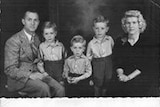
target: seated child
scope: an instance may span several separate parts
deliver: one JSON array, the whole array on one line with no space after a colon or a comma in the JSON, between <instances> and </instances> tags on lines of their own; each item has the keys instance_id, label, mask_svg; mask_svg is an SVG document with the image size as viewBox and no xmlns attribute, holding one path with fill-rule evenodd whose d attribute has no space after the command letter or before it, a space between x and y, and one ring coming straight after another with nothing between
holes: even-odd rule
<instances>
[{"instance_id":1,"label":"seated child","mask_svg":"<svg viewBox=\"0 0 160 107\"><path fill-rule=\"evenodd\" d=\"M71 50L73 53L73 55L66 59L64 66L64 71L63 75L66 79L67 80L66 89L66 95L70 97L74 97L89 96L89 90L86 90L90 88L89 81L89 77L90 77L92 73L92 69L90 61L88 59L83 53L85 49L85 46L86 42L83 38L82 36L78 35L76 36L74 36L71 41Z\"/></svg>"},{"instance_id":2,"label":"seated child","mask_svg":"<svg viewBox=\"0 0 160 107\"><path fill-rule=\"evenodd\" d=\"M44 23L43 28L43 35L45 39L45 41L41 43L39 47L41 58L43 61L40 66L43 66L45 71L53 78L57 81L62 85L63 85L62 70L63 72L63 58L65 57L65 53L64 49L65 51L63 44L56 39L57 31L57 29L56 24L48 21Z\"/></svg>"}]
</instances>

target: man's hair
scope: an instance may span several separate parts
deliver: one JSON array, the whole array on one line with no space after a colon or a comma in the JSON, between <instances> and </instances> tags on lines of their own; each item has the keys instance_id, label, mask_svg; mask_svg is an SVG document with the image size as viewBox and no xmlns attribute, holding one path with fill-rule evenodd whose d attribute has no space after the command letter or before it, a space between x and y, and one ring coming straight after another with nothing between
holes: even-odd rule
<instances>
[{"instance_id":1,"label":"man's hair","mask_svg":"<svg viewBox=\"0 0 160 107\"><path fill-rule=\"evenodd\" d=\"M39 17L38 11L34 8L28 8L30 7L26 8L25 9L23 13L22 19L24 19L26 17L26 13L29 12L36 13L38 16Z\"/></svg>"},{"instance_id":2,"label":"man's hair","mask_svg":"<svg viewBox=\"0 0 160 107\"><path fill-rule=\"evenodd\" d=\"M86 41L81 35L77 35L72 38L70 44L71 42L71 46L73 46L73 43L82 43L84 47L86 45Z\"/></svg>"},{"instance_id":3,"label":"man's hair","mask_svg":"<svg viewBox=\"0 0 160 107\"><path fill-rule=\"evenodd\" d=\"M93 20L93 27L95 23L97 23L101 22L106 23L107 26L109 22L110 21L103 16L101 15L97 17Z\"/></svg>"},{"instance_id":4,"label":"man's hair","mask_svg":"<svg viewBox=\"0 0 160 107\"><path fill-rule=\"evenodd\" d=\"M45 21L42 27L42 31L47 28L53 28L54 31L57 31L57 27L55 23L50 21L46 21L46 23Z\"/></svg>"}]
</instances>

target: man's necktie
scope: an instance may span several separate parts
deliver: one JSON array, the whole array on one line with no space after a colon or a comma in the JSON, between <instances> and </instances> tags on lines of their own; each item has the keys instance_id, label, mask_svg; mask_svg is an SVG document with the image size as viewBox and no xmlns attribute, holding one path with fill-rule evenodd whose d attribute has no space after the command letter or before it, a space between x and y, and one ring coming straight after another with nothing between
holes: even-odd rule
<instances>
[{"instance_id":1,"label":"man's necktie","mask_svg":"<svg viewBox=\"0 0 160 107\"><path fill-rule=\"evenodd\" d=\"M32 35L31 40L30 47L31 45L33 59L37 58L38 54L38 53L37 50L38 52L37 48L34 43L35 42L34 39L34 35L33 37Z\"/></svg>"}]
</instances>

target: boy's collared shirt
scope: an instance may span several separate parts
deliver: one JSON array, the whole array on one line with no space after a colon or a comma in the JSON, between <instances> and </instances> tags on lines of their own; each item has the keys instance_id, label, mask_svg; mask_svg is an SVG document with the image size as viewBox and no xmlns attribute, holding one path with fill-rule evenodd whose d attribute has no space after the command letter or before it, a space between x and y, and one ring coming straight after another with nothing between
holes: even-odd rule
<instances>
[{"instance_id":1,"label":"boy's collared shirt","mask_svg":"<svg viewBox=\"0 0 160 107\"><path fill-rule=\"evenodd\" d=\"M45 42L41 43L39 48L41 57L43 60L55 61L60 60L63 58L64 51L64 47L63 44L57 41L54 43L49 43Z\"/></svg>"},{"instance_id":2,"label":"boy's collared shirt","mask_svg":"<svg viewBox=\"0 0 160 107\"><path fill-rule=\"evenodd\" d=\"M96 58L105 57L112 54L112 47L114 46L114 42L112 38L112 37L106 35L101 42L100 40L99 40L94 37L89 43L87 49L87 56L89 59Z\"/></svg>"},{"instance_id":3,"label":"boy's collared shirt","mask_svg":"<svg viewBox=\"0 0 160 107\"><path fill-rule=\"evenodd\" d=\"M80 56L82 57L77 58L73 55L71 56L70 57L66 59L64 66L64 73L68 75L69 73L82 74L82 76L85 78L89 78L87 77L91 76L92 72L92 69L91 64L88 58L84 55Z\"/></svg>"}]
</instances>

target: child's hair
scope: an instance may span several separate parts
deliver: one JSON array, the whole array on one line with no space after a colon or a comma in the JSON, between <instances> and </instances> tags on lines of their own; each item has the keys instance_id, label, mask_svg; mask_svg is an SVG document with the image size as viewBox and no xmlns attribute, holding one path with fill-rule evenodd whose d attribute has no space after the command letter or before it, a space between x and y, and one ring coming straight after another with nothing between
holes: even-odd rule
<instances>
[{"instance_id":1,"label":"child's hair","mask_svg":"<svg viewBox=\"0 0 160 107\"><path fill-rule=\"evenodd\" d=\"M125 25L126 23L126 19L129 17L137 17L138 23L140 28L138 29L140 29L140 33L142 33L146 28L146 22L144 18L143 17L143 16L140 11L136 10L128 10L130 11L126 11L124 15L124 16L121 21L123 30L127 33Z\"/></svg>"},{"instance_id":2,"label":"child's hair","mask_svg":"<svg viewBox=\"0 0 160 107\"><path fill-rule=\"evenodd\" d=\"M57 27L55 23L53 22L48 21L44 22L44 23L42 27L42 31L44 31L44 29L49 28L53 28L54 31L57 31Z\"/></svg>"},{"instance_id":3,"label":"child's hair","mask_svg":"<svg viewBox=\"0 0 160 107\"><path fill-rule=\"evenodd\" d=\"M73 43L82 43L84 47L86 45L86 41L82 36L78 35L77 35L72 38L70 44L71 42L71 46L73 46Z\"/></svg>"},{"instance_id":4,"label":"child's hair","mask_svg":"<svg viewBox=\"0 0 160 107\"><path fill-rule=\"evenodd\" d=\"M101 15L97 17L93 20L93 27L95 23L101 22L106 23L107 26L109 22L110 21L103 16Z\"/></svg>"}]
</instances>

